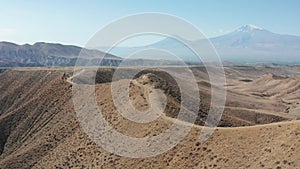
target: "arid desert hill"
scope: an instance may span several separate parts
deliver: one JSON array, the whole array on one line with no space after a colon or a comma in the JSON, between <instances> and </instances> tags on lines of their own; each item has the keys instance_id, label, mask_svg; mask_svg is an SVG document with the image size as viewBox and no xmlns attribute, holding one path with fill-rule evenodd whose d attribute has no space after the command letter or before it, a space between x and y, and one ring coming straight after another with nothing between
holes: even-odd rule
<instances>
[{"instance_id":1,"label":"arid desert hill","mask_svg":"<svg viewBox=\"0 0 300 169\"><path fill-rule=\"evenodd\" d=\"M52 68L34 69L27 68L0 70L0 77L1 81L0 88L0 168L138 168L290 168L300 168L300 123L299 119L300 87L300 67L225 67L227 82L227 98L226 107L218 128L206 142L199 144L198 138L210 104L210 84L204 67L195 67L191 68L196 77L201 98L201 105L196 124L180 144L163 154L153 157L144 159L140 158L133 159L119 156L108 152L94 143L83 131L77 119L72 100L72 68ZM130 99L136 108L143 111L149 108L148 99L152 89L157 88L164 90L168 100L168 104L163 115L156 120L146 124L134 123L126 119L117 112L112 101L110 90L111 76L114 72L114 68L100 68L97 73L96 96L99 107L102 111L105 118L115 129L130 136L137 137L154 136L168 129L178 114L180 99L178 99L178 91L172 80L167 74L154 69L144 71L131 81L130 92ZM120 83L128 79L123 79L115 83ZM180 125L187 125L183 121ZM83 73L88 73L88 69Z\"/></svg>"}]
</instances>

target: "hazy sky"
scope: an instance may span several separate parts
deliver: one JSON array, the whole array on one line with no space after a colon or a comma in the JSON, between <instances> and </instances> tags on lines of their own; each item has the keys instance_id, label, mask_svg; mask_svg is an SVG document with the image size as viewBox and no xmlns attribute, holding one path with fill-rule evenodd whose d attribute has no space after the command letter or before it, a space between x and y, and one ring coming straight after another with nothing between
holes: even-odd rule
<instances>
[{"instance_id":1,"label":"hazy sky","mask_svg":"<svg viewBox=\"0 0 300 169\"><path fill-rule=\"evenodd\" d=\"M300 12L300 0L208 0L204 1L198 0L153 0L149 1L137 0L108 0L104 1L70 0L51 0L47 1L43 0L8 0L4 1L0 0L0 14L1 18L0 31L0 41L9 41L22 44L27 43L31 44L38 41L57 42L67 44L73 44L83 46L88 40L96 32L102 27L112 21L124 16L144 12L160 12L175 15L185 19L198 27L206 36L211 37L221 35L226 33L246 24L253 24L277 33L285 34L300 35L300 24L299 20Z\"/></svg>"}]
</instances>

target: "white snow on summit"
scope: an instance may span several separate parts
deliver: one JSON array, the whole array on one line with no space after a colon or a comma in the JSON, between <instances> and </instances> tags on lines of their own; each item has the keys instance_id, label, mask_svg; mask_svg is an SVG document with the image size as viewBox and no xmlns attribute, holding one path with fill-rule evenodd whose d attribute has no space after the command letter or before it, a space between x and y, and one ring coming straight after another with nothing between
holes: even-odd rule
<instances>
[{"instance_id":1,"label":"white snow on summit","mask_svg":"<svg viewBox=\"0 0 300 169\"><path fill-rule=\"evenodd\" d=\"M243 26L237 29L236 31L239 32L251 32L255 30L265 30L263 28L253 25L249 24L244 26Z\"/></svg>"}]
</instances>

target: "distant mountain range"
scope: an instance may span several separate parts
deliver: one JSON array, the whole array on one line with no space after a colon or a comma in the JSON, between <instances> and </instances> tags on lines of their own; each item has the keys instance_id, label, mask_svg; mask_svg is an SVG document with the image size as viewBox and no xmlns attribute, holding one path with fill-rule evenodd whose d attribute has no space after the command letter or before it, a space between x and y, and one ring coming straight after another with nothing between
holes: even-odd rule
<instances>
[{"instance_id":1,"label":"distant mountain range","mask_svg":"<svg viewBox=\"0 0 300 169\"><path fill-rule=\"evenodd\" d=\"M241 27L230 33L220 36L209 39L212 43L223 62L226 61L236 63L273 63L300 64L300 36L285 35L273 33L265 29L252 25L246 25ZM194 55L191 51L187 50L185 46L177 41L171 38L165 38L163 40L147 46L139 47L116 47L111 50L110 53L115 54L122 57L127 56L131 53L148 49L157 48L171 51L182 59L188 61L195 61L196 57ZM188 41L193 45L200 45L204 40L196 40L194 41ZM142 57L151 57L151 52L149 55L141 56ZM104 50L106 48L99 48Z\"/></svg>"},{"instance_id":2,"label":"distant mountain range","mask_svg":"<svg viewBox=\"0 0 300 169\"><path fill-rule=\"evenodd\" d=\"M74 66L75 64L79 66L119 66L122 61L122 66L148 66L177 65L181 65L181 63L176 61L164 60L158 60L145 58L143 59L130 59L125 61L124 59L111 54L108 54L98 50L94 50L82 48L77 46L49 43L39 42L32 45L27 44L23 45L18 45L13 43L7 42L0 42L0 67L33 67L56 66ZM77 63L79 54L80 56L80 62ZM99 58L102 58L101 63L99 63ZM186 64L192 64L191 62Z\"/></svg>"},{"instance_id":3,"label":"distant mountain range","mask_svg":"<svg viewBox=\"0 0 300 169\"><path fill-rule=\"evenodd\" d=\"M93 63L96 58L103 57L102 65L117 65L121 62L121 58L110 54L106 54L100 51L96 50L92 50L84 49L78 46L66 45L49 43L39 42L32 45L27 44L23 45L18 45L13 43L7 42L0 42L0 67L9 67L40 66L71 66L75 65L77 58L82 50L85 55L81 58L87 62Z\"/></svg>"},{"instance_id":4,"label":"distant mountain range","mask_svg":"<svg viewBox=\"0 0 300 169\"><path fill-rule=\"evenodd\" d=\"M0 67L49 66L71 66L75 65L77 58L81 51L84 51L83 62L87 62L91 65L97 65L96 58L103 57L101 65L110 66L116 66L120 64L122 60L135 52L135 56L124 65L177 65L182 63L174 61L174 56L167 52L154 51L153 49L162 49L165 51L169 51L190 64L200 61L197 56L184 45L172 38L166 38L150 45L139 47L115 47L107 54L101 51L106 51L108 47L100 47L96 50L87 49L76 46L39 42L32 45L27 44L23 45L19 45L8 42L0 42ZM242 64L272 63L281 64L300 64L300 36L285 35L273 33L265 29L252 25L245 25L232 32L225 35L209 39L214 46L222 61L227 63ZM192 45L200 45L204 40L196 40L188 42ZM216 60L210 60L213 62Z\"/></svg>"},{"instance_id":5,"label":"distant mountain range","mask_svg":"<svg viewBox=\"0 0 300 169\"><path fill-rule=\"evenodd\" d=\"M273 33L269 31L259 27L251 25L246 25L228 34L214 38L210 39L213 44L223 60L234 61L260 62L294 63L296 62L300 63L300 36L285 35Z\"/></svg>"}]
</instances>

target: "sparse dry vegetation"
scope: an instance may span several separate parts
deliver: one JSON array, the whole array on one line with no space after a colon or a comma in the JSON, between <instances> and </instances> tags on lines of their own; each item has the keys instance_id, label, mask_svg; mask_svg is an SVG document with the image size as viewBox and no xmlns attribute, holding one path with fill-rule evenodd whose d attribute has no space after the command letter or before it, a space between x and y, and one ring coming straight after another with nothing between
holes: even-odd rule
<instances>
[{"instance_id":1,"label":"sparse dry vegetation","mask_svg":"<svg viewBox=\"0 0 300 169\"><path fill-rule=\"evenodd\" d=\"M300 124L299 119L300 103L300 94L299 67L274 68L254 67L231 67L225 68L227 78L228 90L226 108L219 126L209 140L201 144L198 141L201 127L207 116L207 111L210 105L210 86L207 74L203 67L192 68L197 79L201 98L201 105L196 124L180 144L165 153L155 157L132 159L116 155L106 151L94 143L82 130L76 118L71 97L72 85L65 80L72 75L71 70L66 69L30 70L26 69L18 70L0 70L1 81L0 86L0 168L137 168L236 168L296 168L300 166ZM133 105L141 111L146 111L149 107L149 94L153 88L162 89L167 96L168 102L165 112L167 118L161 117L154 121L146 124L135 123L125 118L117 112L112 101L110 90L111 77L114 71L112 68L99 69L97 75L96 96L99 107L102 111L105 118L116 130L130 136L136 137L155 136L166 130L172 125L173 121L168 119L177 118L180 102L179 92L176 84L168 74L154 70L147 70L137 75L130 85L130 98ZM253 79L253 81L243 82L239 79Z\"/></svg>"}]
</instances>

